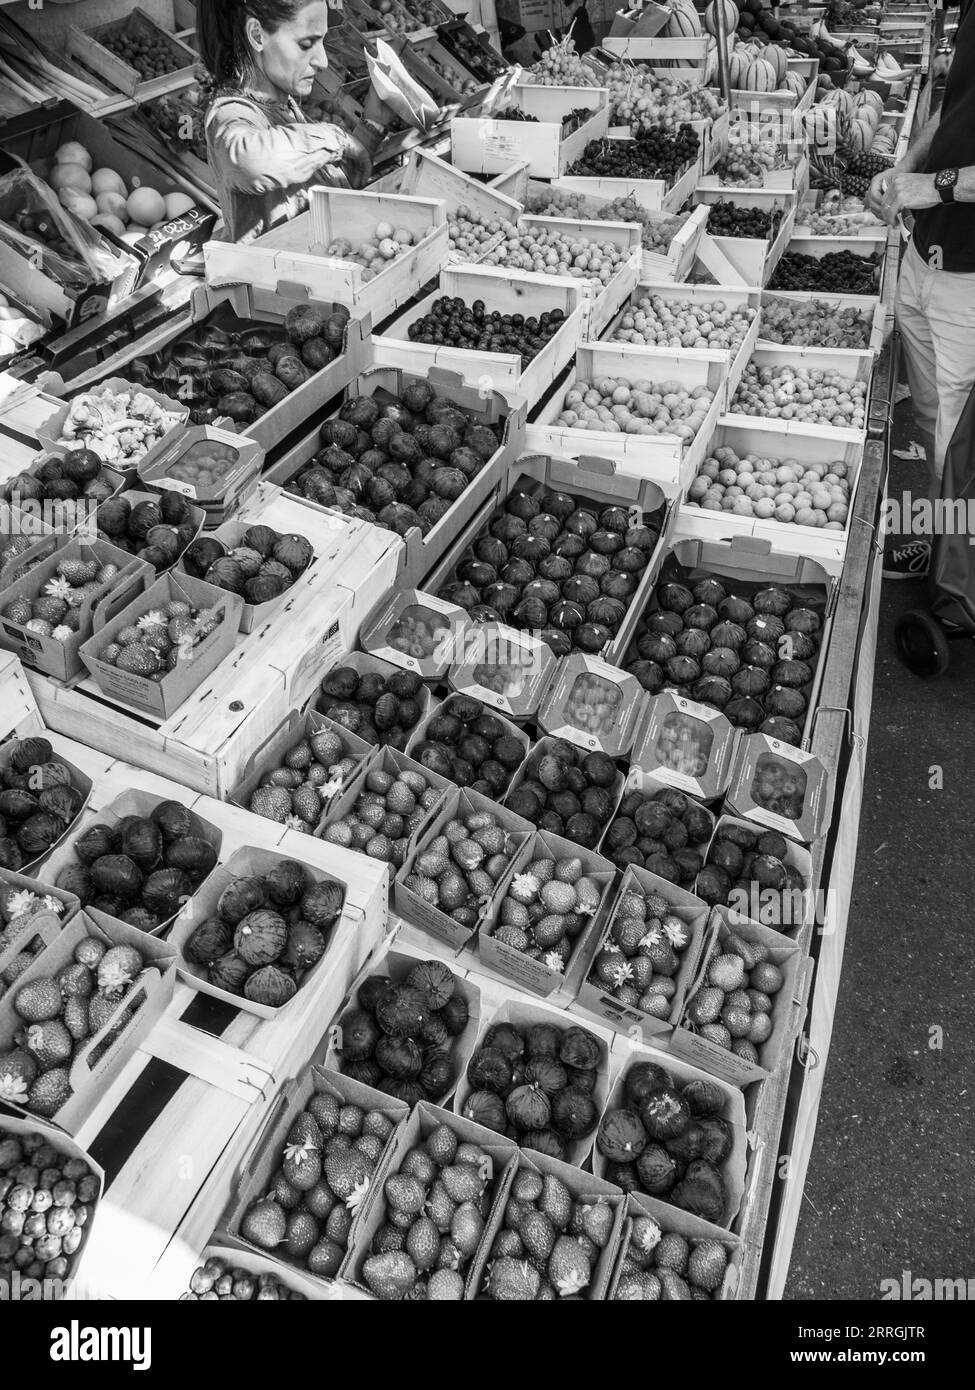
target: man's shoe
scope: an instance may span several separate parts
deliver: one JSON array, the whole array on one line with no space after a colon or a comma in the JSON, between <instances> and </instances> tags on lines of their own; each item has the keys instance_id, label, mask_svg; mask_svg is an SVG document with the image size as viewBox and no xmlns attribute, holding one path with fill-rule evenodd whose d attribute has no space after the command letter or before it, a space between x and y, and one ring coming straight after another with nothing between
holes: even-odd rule
<instances>
[{"instance_id":1,"label":"man's shoe","mask_svg":"<svg viewBox=\"0 0 975 1390\"><path fill-rule=\"evenodd\" d=\"M925 540L918 540L884 550L883 571L883 578L892 580L921 579L927 575L930 563L931 553L930 543Z\"/></svg>"}]
</instances>

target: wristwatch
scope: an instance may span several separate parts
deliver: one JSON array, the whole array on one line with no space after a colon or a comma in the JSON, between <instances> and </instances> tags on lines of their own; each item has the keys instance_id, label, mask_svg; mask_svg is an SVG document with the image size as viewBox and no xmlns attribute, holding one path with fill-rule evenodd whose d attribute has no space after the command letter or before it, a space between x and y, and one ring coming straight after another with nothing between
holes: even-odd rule
<instances>
[{"instance_id":1,"label":"wristwatch","mask_svg":"<svg viewBox=\"0 0 975 1390\"><path fill-rule=\"evenodd\" d=\"M958 179L959 172L956 167L939 171L935 176L935 188L943 203L954 203L954 189Z\"/></svg>"}]
</instances>

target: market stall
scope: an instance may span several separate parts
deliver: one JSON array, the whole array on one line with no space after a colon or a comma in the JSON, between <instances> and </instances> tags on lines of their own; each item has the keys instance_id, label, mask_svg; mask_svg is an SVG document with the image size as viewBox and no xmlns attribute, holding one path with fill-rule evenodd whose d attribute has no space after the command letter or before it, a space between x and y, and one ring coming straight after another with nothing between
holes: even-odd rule
<instances>
[{"instance_id":1,"label":"market stall","mask_svg":"<svg viewBox=\"0 0 975 1390\"><path fill-rule=\"evenodd\" d=\"M31 27L22 5L0 13L18 83L0 124L0 286L11 331L0 338L0 817L0 1135L36 1131L83 1167L91 1193L40 1259L11 1228L0 1264L73 1281L80 1296L377 1298L781 1298L815 1129L846 937L867 744L881 572L879 533L895 375L893 304L902 241L866 210L862 194L909 143L932 47L932 14L864 5L854 43L809 5L654 6L617 15L604 47L580 57L564 40L527 69L511 69L490 42L494 6L347 2L308 103L314 119L360 128L374 59L427 86L437 118L387 131L365 189L312 187L306 210L241 246L213 237L221 210L202 132L193 4L153 0L130 16L103 0L86 0ZM501 1227L509 1199L524 1205L522 1234Z\"/></svg>"}]
</instances>

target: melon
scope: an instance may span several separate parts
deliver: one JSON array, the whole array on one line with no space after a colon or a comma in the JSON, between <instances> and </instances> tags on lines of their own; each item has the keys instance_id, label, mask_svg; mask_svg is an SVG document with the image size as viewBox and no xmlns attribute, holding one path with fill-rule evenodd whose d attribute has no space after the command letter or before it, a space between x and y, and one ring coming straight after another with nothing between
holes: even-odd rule
<instances>
[{"instance_id":1,"label":"melon","mask_svg":"<svg viewBox=\"0 0 975 1390\"><path fill-rule=\"evenodd\" d=\"M671 38L691 38L701 36L703 32L699 15L690 3L679 3L672 11L665 30L665 36Z\"/></svg>"},{"instance_id":2,"label":"melon","mask_svg":"<svg viewBox=\"0 0 975 1390\"><path fill-rule=\"evenodd\" d=\"M753 59L749 65L745 75L745 90L757 92L768 92L774 90L776 83L776 78L774 69L769 61L763 58Z\"/></svg>"},{"instance_id":3,"label":"melon","mask_svg":"<svg viewBox=\"0 0 975 1390\"><path fill-rule=\"evenodd\" d=\"M877 92L870 89L866 89L860 93L858 100L859 104L873 107L879 116L883 109L883 100Z\"/></svg>"},{"instance_id":4,"label":"melon","mask_svg":"<svg viewBox=\"0 0 975 1390\"><path fill-rule=\"evenodd\" d=\"M804 95L806 88L806 81L800 73L793 71L788 71L781 84L783 89L789 91L799 99Z\"/></svg>"},{"instance_id":5,"label":"melon","mask_svg":"<svg viewBox=\"0 0 975 1390\"><path fill-rule=\"evenodd\" d=\"M732 0L712 0L705 10L704 21L704 27L708 33L716 37L718 33L717 22L717 12L719 4L724 6L725 31L728 35L734 33L737 28L739 17L739 10Z\"/></svg>"}]
</instances>

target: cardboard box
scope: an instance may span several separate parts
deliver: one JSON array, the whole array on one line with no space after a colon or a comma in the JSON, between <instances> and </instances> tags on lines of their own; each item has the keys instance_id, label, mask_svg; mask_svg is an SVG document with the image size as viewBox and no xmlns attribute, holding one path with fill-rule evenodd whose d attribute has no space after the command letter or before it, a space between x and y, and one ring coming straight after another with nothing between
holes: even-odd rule
<instances>
[{"instance_id":1,"label":"cardboard box","mask_svg":"<svg viewBox=\"0 0 975 1390\"><path fill-rule=\"evenodd\" d=\"M829 787L828 773L818 757L777 740L760 734L743 742L735 763L726 799L729 810L808 845L824 831L825 801Z\"/></svg>"},{"instance_id":2,"label":"cardboard box","mask_svg":"<svg viewBox=\"0 0 975 1390\"><path fill-rule=\"evenodd\" d=\"M63 1289L58 1292L57 1297L70 1297L71 1285L77 1279L86 1246L89 1242L104 1188L105 1172L78 1143L67 1134L53 1125L33 1115L23 1119L18 1115L4 1113L0 1118L0 1139L12 1137L41 1136L44 1142L66 1157L84 1162L98 1182L98 1193L93 1203L89 1204L89 1218L84 1228L82 1243L73 1256L69 1257L69 1263ZM49 1292L44 1292L44 1298L52 1297ZM31 1296L25 1293L24 1298Z\"/></svg>"},{"instance_id":3,"label":"cardboard box","mask_svg":"<svg viewBox=\"0 0 975 1390\"><path fill-rule=\"evenodd\" d=\"M359 772L377 757L377 749L309 705L303 712L292 710L284 722L254 752L247 760L240 780L230 793L228 800L248 810L251 796L260 784L265 773L283 766L286 753L303 740L318 732L328 731L340 739L344 757L356 759L356 770L337 785L323 784L322 814L315 830L322 828L331 802L358 777Z\"/></svg>"},{"instance_id":4,"label":"cardboard box","mask_svg":"<svg viewBox=\"0 0 975 1390\"><path fill-rule=\"evenodd\" d=\"M286 1082L275 1098L261 1131L238 1167L230 1200L219 1225L229 1238L230 1247L259 1254L268 1260L272 1269L281 1268L288 1278L294 1272L304 1280L328 1288L333 1282L312 1274L288 1256L282 1246L280 1254L261 1250L246 1240L240 1233L241 1224L249 1207L270 1188L273 1177L280 1166L285 1142L292 1125L314 1094L331 1095L342 1103L380 1112L395 1126L372 1175L368 1193L355 1209L347 1246L346 1260L354 1247L357 1231L369 1206L369 1197L377 1188L381 1193L383 1180L395 1152L397 1138L410 1113L406 1104L316 1063L299 1075Z\"/></svg>"},{"instance_id":5,"label":"cardboard box","mask_svg":"<svg viewBox=\"0 0 975 1390\"><path fill-rule=\"evenodd\" d=\"M175 987L175 953L171 945L122 922L102 916L98 923L84 910L67 922L47 947L19 977L18 989L39 978L54 976L72 962L76 945L90 935L107 946L124 945L136 948L145 963L145 969L120 996L113 1015L100 1030L75 1048L69 1071L72 1094L52 1119L55 1125L72 1135L79 1131L93 1106L118 1078L124 1066L166 1008ZM14 1006L17 990L11 990L0 1002L0 1037L6 1050L13 1046L13 1037L23 1023ZM24 1116L32 1115L25 1105L10 1100L5 1102ZM119 1028L118 1037L105 1048L109 1033ZM124 1022L130 1009L135 1012Z\"/></svg>"},{"instance_id":6,"label":"cardboard box","mask_svg":"<svg viewBox=\"0 0 975 1390\"><path fill-rule=\"evenodd\" d=\"M504 1220L508 1194L518 1172L527 1170L541 1176L550 1175L558 1179L568 1190L574 1201L603 1201L613 1208L614 1214L612 1229L593 1269L589 1285L582 1292L581 1297L590 1301L602 1301L608 1287L625 1212L625 1199L618 1188L603 1179L539 1152L518 1150L517 1158L506 1175L505 1189L501 1199L496 1202L468 1278L468 1297L483 1299L491 1249Z\"/></svg>"},{"instance_id":7,"label":"cardboard box","mask_svg":"<svg viewBox=\"0 0 975 1390\"><path fill-rule=\"evenodd\" d=\"M747 1125L744 1099L739 1089L670 1053L634 1044L624 1066L617 1074L604 1114L625 1107L625 1079L631 1067L646 1062L662 1067L673 1079L678 1089L693 1081L705 1081L717 1087L725 1096L720 1116L730 1125L733 1135L731 1152L721 1167L727 1200L722 1219L714 1224L729 1230L740 1209L745 1193L745 1180L747 1164ZM597 1177L605 1177L607 1161L597 1145L593 1155L593 1170ZM668 1211L675 1208L663 1198ZM636 1196L644 1195L638 1190Z\"/></svg>"},{"instance_id":8,"label":"cardboard box","mask_svg":"<svg viewBox=\"0 0 975 1390\"><path fill-rule=\"evenodd\" d=\"M204 249L208 282L214 286L246 284L272 290L282 282L301 285L315 298L343 304L359 316L368 315L378 324L435 277L448 255L447 213L440 202L429 198L314 186L309 189L309 210L279 225L247 244L210 240ZM329 248L344 240L354 252L362 243L373 240L376 226L384 222L413 234L413 242L392 259L375 261L369 268L375 273L366 279L364 266Z\"/></svg>"},{"instance_id":9,"label":"cardboard box","mask_svg":"<svg viewBox=\"0 0 975 1390\"><path fill-rule=\"evenodd\" d=\"M676 1234L682 1236L692 1248L703 1242L717 1242L725 1248L728 1262L721 1284L711 1295L712 1301L729 1301L734 1299L748 1251L742 1241L725 1230L697 1216L644 1193L631 1192L626 1197L626 1216L622 1225L615 1263L606 1294L606 1301L619 1301L619 1287L625 1276L623 1272L636 1222L642 1218L652 1218L664 1234ZM650 1271L655 1271L652 1254L649 1259Z\"/></svg>"},{"instance_id":10,"label":"cardboard box","mask_svg":"<svg viewBox=\"0 0 975 1390\"><path fill-rule=\"evenodd\" d=\"M486 622L470 628L462 635L463 647L459 660L451 667L448 678L451 688L459 693L472 695L494 710L500 710L516 720L527 720L537 711L558 662L548 644L522 630L494 622Z\"/></svg>"},{"instance_id":11,"label":"cardboard box","mask_svg":"<svg viewBox=\"0 0 975 1390\"><path fill-rule=\"evenodd\" d=\"M633 741L631 784L640 787L673 786L702 801L715 800L723 794L731 779L733 762L741 735L718 710L665 690L648 701Z\"/></svg>"},{"instance_id":12,"label":"cardboard box","mask_svg":"<svg viewBox=\"0 0 975 1390\"><path fill-rule=\"evenodd\" d=\"M566 740L588 750L600 751L614 758L623 758L631 748L646 702L646 693L637 680L598 658L575 652L560 661L544 694L538 717L539 727L549 734Z\"/></svg>"},{"instance_id":13,"label":"cardboard box","mask_svg":"<svg viewBox=\"0 0 975 1390\"><path fill-rule=\"evenodd\" d=\"M72 439L63 433L69 425L72 403L61 397L71 389L70 382L64 382L60 375L53 373L41 380L44 387L43 400L51 403L50 412L37 430L37 439L41 448L56 453L72 446ZM123 395L130 397L137 393L146 396L173 418L172 425L181 434L189 413L182 403L151 388L137 385L121 377L114 375L86 389L84 393L97 403L99 398ZM131 476L144 455L129 455L126 459L109 460L117 472ZM74 439L74 446L85 443L84 433L80 431Z\"/></svg>"},{"instance_id":14,"label":"cardboard box","mask_svg":"<svg viewBox=\"0 0 975 1390\"><path fill-rule=\"evenodd\" d=\"M550 736L543 736L531 745L526 745L526 755L530 749L531 757L527 756L513 776L504 797L505 804L514 791L522 785L528 775L529 763L536 758L540 758L555 748L557 740ZM611 821L622 796L625 778L623 771L617 771L610 792L613 805L613 812L609 819ZM578 752L578 760L580 764L586 752L580 748Z\"/></svg>"},{"instance_id":15,"label":"cardboard box","mask_svg":"<svg viewBox=\"0 0 975 1390\"><path fill-rule=\"evenodd\" d=\"M221 894L239 878L251 876L262 878L284 860L297 860L295 856L246 845L234 850L226 861L218 865L194 893L176 919L170 937L170 944L179 951L178 968L180 978L197 990L242 1010L266 1019L278 1019L303 990L314 990L330 974L331 962L328 949L342 916L341 910L331 927L325 932L326 950L318 962L302 974L295 994L281 1006L262 1004L212 984L207 977L207 968L191 961L186 954L186 943L196 928L216 913ZM343 903L348 887L336 877L313 864L298 860L312 884L335 882L343 889Z\"/></svg>"},{"instance_id":16,"label":"cardboard box","mask_svg":"<svg viewBox=\"0 0 975 1390\"><path fill-rule=\"evenodd\" d=\"M372 611L361 627L359 639L364 650L394 665L403 667L430 681L443 680L459 652L464 652L470 625L466 611L431 594L414 589L397 589Z\"/></svg>"},{"instance_id":17,"label":"cardboard box","mask_svg":"<svg viewBox=\"0 0 975 1390\"><path fill-rule=\"evenodd\" d=\"M499 881L493 910L482 923L478 939L478 955L485 965L512 980L521 988L545 997L560 989L575 990L583 975L582 946L584 935L605 919L617 872L614 866L596 853L562 837L537 829L519 848L503 878ZM584 875L600 889L600 900L589 927L580 929L574 941L572 954L564 967L560 969L547 963L545 958L536 960L495 937L501 904L507 895L514 877L527 871L530 864L539 859L578 859L582 863Z\"/></svg>"},{"instance_id":18,"label":"cardboard box","mask_svg":"<svg viewBox=\"0 0 975 1390\"><path fill-rule=\"evenodd\" d=\"M580 967L584 975L575 999L569 1007L571 1012L599 1018L603 1025L627 1036L637 1043L648 1037L670 1034L693 981L705 942L709 915L707 906L692 894L636 865L628 865L608 911L601 921L592 921L579 944ZM684 923L689 933L689 939L683 951L679 952L680 964L674 978L676 989L667 1018L656 1018L635 1005L626 1004L590 976L595 957L609 939L624 896L629 893L638 893L646 897L653 895L665 898L670 912Z\"/></svg>"},{"instance_id":19,"label":"cardboard box","mask_svg":"<svg viewBox=\"0 0 975 1390\"><path fill-rule=\"evenodd\" d=\"M482 1027L481 992L476 983L460 973L454 973L455 993L464 999L468 1010L468 1021L463 1031L449 1039L449 1053L454 1076L447 1090L429 1103L444 1106L451 1104L458 1086L464 1086L467 1065L475 1051ZM393 949L387 951L364 978L369 979L381 977L393 983L402 983L416 966L423 962L415 956L404 954ZM328 1031L328 1050L325 1057L325 1066L337 1072L342 1072L342 1022L354 1006L351 991L347 1004L339 1010L336 1021Z\"/></svg>"},{"instance_id":20,"label":"cardboard box","mask_svg":"<svg viewBox=\"0 0 975 1390\"><path fill-rule=\"evenodd\" d=\"M797 944L769 927L735 918L725 908L715 907L709 927L709 941L701 956L697 975L685 998L684 1005L670 1041L670 1054L706 1068L711 1073L736 1086L744 1087L771 1075L784 1065L804 1020L813 967L812 961L801 953ZM782 986L772 998L772 1031L768 1039L758 1047L759 1063L754 1063L700 1035L691 1025L687 1012L689 1003L706 982L711 949L720 955L731 936L765 947L768 962L779 969L783 977Z\"/></svg>"},{"instance_id":21,"label":"cardboard box","mask_svg":"<svg viewBox=\"0 0 975 1390\"><path fill-rule=\"evenodd\" d=\"M459 1142L477 1145L486 1154L487 1186L490 1195L492 1216L501 1206L507 1187L507 1179L519 1151L512 1141L448 1111L421 1101L397 1128L383 1157L382 1179L398 1173L407 1154L414 1148L422 1146L431 1133L443 1124L456 1134ZM367 1196L365 1206L358 1216L347 1256L340 1270L340 1278L367 1292L361 1268L371 1253L371 1241L379 1227L385 1224L386 1206L382 1183L374 1179ZM481 1242L468 1264L468 1270L472 1272L478 1267L479 1255L484 1250L491 1219L489 1215ZM474 1294L467 1290L465 1300Z\"/></svg>"},{"instance_id":22,"label":"cardboard box","mask_svg":"<svg viewBox=\"0 0 975 1390\"><path fill-rule=\"evenodd\" d=\"M130 705L150 711L163 719L169 718L232 650L239 625L243 601L239 596L183 574L178 576L169 571L160 577L135 601L123 594L117 605L109 599L94 612L94 635L81 645L79 655L98 685L108 695ZM192 650L188 659L182 660L158 681L122 670L101 659L101 653L121 629L137 621L140 616L155 608L163 608L172 600L189 602L194 609L214 609L221 613L222 619L216 629Z\"/></svg>"},{"instance_id":23,"label":"cardboard box","mask_svg":"<svg viewBox=\"0 0 975 1390\"><path fill-rule=\"evenodd\" d=\"M752 881L748 890L732 888L727 906L732 924L744 921L752 921L785 933L797 931L815 920L816 903L812 890L812 858L809 850L789 838L783 837L786 848L782 861L802 881L802 888L787 886L783 889L764 888ZM712 847L730 825L747 831L757 839L764 832L754 821L724 813L717 821L704 860L709 864Z\"/></svg>"},{"instance_id":24,"label":"cardboard box","mask_svg":"<svg viewBox=\"0 0 975 1390\"><path fill-rule=\"evenodd\" d=\"M0 590L0 646L14 652L23 664L66 683L84 669L79 653L80 647L93 633L94 611L110 594L115 604L126 603L154 581L154 571L151 565L103 540L76 536L68 539L58 550L32 567L24 577ZM80 618L78 630L62 639L36 632L2 614L16 598L30 599L42 593L47 583L57 578L58 566L65 560L97 561L100 566L111 564L117 566L118 574L83 601L78 610Z\"/></svg>"},{"instance_id":25,"label":"cardboard box","mask_svg":"<svg viewBox=\"0 0 975 1390\"><path fill-rule=\"evenodd\" d=\"M408 742L406 752L412 756L421 744L428 739L431 720L436 715L452 714L453 696L448 695L442 703L435 704L430 710L426 718L412 732ZM533 743L525 729L514 723L496 710L490 710L490 717L498 722L506 735L517 740L523 751L523 757L526 759ZM514 785L524 766L524 760L511 775L508 790ZM426 774L429 770L424 767L422 771Z\"/></svg>"},{"instance_id":26,"label":"cardboard box","mask_svg":"<svg viewBox=\"0 0 975 1390\"><path fill-rule=\"evenodd\" d=\"M200 1254L198 1268L213 1260L222 1261L228 1272L242 1271L258 1280L265 1275L269 1275L291 1293L291 1298L312 1301L325 1301L342 1296L341 1286L305 1273L267 1252L258 1252L256 1247L237 1247L211 1240Z\"/></svg>"},{"instance_id":27,"label":"cardboard box","mask_svg":"<svg viewBox=\"0 0 975 1390\"><path fill-rule=\"evenodd\" d=\"M459 789L448 794L440 810L413 835L407 857L395 876L393 884L393 902L396 913L414 925L436 936L456 953L472 941L478 930L494 919L510 872L510 863L534 830L530 823L470 789ZM406 881L413 872L416 859L450 821L483 811L494 817L507 833L510 858L508 872L499 880L487 901L480 904L477 923L472 927L463 926L442 910L427 902L407 886Z\"/></svg>"},{"instance_id":28,"label":"cardboard box","mask_svg":"<svg viewBox=\"0 0 975 1390\"><path fill-rule=\"evenodd\" d=\"M483 380L468 383L460 372L432 365L426 373L408 351L401 366L372 367L363 372L348 388L348 398L369 397L384 405L401 396L407 387L423 383L473 417L477 423L491 425L503 422L499 447L440 521L423 534L415 527L402 540L401 573L398 580L405 585L420 585L488 496L500 487L506 487L512 461L523 451L527 403L513 390L500 391ZM269 470L267 481L288 488L322 447L318 426ZM316 510L329 519L340 514L302 498L304 505Z\"/></svg>"},{"instance_id":29,"label":"cardboard box","mask_svg":"<svg viewBox=\"0 0 975 1390\"><path fill-rule=\"evenodd\" d=\"M547 1007L541 1004L511 1000L503 1003L481 1020L479 1029L468 1054L468 1061L485 1046L485 1039L490 1029L501 1023L508 1023L523 1032L535 1024L554 1026L562 1035L576 1025L567 1020L564 1011ZM610 1046L612 1039L599 1030L584 1029L598 1044L599 1054L596 1083L592 1093L596 1116L601 1115L608 1095L613 1063ZM595 1139L596 1121L589 1135L568 1142L565 1146L566 1154L564 1163L582 1168L590 1156ZM465 1104L474 1090L465 1072L461 1075L453 1100L453 1109L457 1114L465 1115Z\"/></svg>"},{"instance_id":30,"label":"cardboard box","mask_svg":"<svg viewBox=\"0 0 975 1390\"><path fill-rule=\"evenodd\" d=\"M632 820L638 809L648 802L659 800L665 803L678 796L693 806L696 812L695 821L702 826L707 825L707 832L704 840L690 839L684 848L698 854L703 864L705 852L712 840L715 816L698 802L673 788L645 789L638 784L631 770L627 777L627 784L613 818L607 827L600 842L600 848L610 859L613 854L608 843L609 833L616 821L625 818ZM685 876L684 885L689 882ZM683 820L683 815L676 818Z\"/></svg>"},{"instance_id":31,"label":"cardboard box","mask_svg":"<svg viewBox=\"0 0 975 1390\"><path fill-rule=\"evenodd\" d=\"M626 474L620 464L610 459L583 455L577 458L545 454L522 454L511 471L511 481L505 494L487 505L466 534L459 537L427 580L427 587L435 592L456 578L456 570L471 544L486 533L492 521L505 513L505 501L520 491L538 499L551 490L569 493L584 508L601 512L604 508L622 506L629 511L633 525L645 525L660 536L631 598L622 625L600 654L607 662L617 662L629 643L630 633L649 597L678 516L675 507L655 483Z\"/></svg>"}]
</instances>

